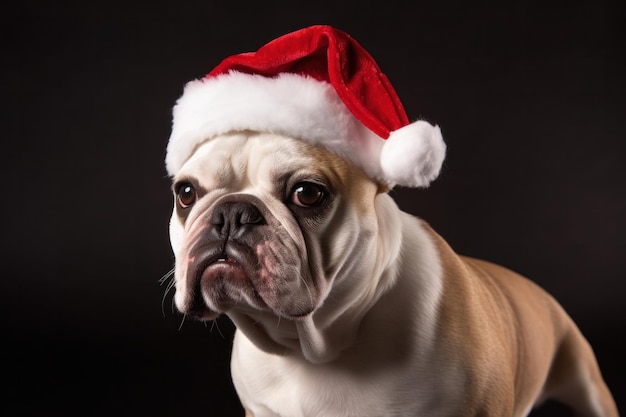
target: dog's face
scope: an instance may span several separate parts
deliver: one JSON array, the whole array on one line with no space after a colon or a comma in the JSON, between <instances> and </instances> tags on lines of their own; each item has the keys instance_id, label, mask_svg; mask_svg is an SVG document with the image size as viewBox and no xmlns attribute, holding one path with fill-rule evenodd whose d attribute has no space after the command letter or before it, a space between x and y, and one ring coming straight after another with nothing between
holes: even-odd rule
<instances>
[{"instance_id":1,"label":"dog's face","mask_svg":"<svg viewBox=\"0 0 626 417\"><path fill-rule=\"evenodd\" d=\"M381 188L358 168L332 153L299 140L275 135L245 132L220 136L200 145L173 180L175 203L170 225L170 237L176 260L176 305L181 312L201 320L209 320L233 310L243 311L247 314L270 313L279 317L296 320L310 314L326 301L330 288L373 265L373 245L378 226L374 201Z\"/></svg>"}]
</instances>

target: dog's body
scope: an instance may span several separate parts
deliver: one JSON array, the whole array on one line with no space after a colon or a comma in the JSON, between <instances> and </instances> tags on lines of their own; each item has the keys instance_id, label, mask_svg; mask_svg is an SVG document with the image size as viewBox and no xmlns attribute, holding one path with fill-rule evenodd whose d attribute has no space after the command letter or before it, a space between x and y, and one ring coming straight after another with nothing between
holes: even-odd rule
<instances>
[{"instance_id":1,"label":"dog's body","mask_svg":"<svg viewBox=\"0 0 626 417\"><path fill-rule=\"evenodd\" d=\"M384 188L351 163L326 150L295 139L269 134L241 132L216 137L198 147L173 180L177 201L170 227L176 262L176 304L183 313L208 321L225 312L237 326L231 366L234 384L248 414L256 417L345 416L526 416L534 406L549 397L565 402L581 416L617 417L617 409L603 380L590 347L561 306L533 283L508 270L489 263L458 256L426 223L399 210Z\"/></svg>"}]
</instances>

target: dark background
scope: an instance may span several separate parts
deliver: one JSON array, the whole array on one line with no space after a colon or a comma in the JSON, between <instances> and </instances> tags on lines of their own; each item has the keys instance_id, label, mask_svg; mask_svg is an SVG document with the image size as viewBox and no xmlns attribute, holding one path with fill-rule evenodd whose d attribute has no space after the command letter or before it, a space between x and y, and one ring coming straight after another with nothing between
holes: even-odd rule
<instances>
[{"instance_id":1,"label":"dark background","mask_svg":"<svg viewBox=\"0 0 626 417\"><path fill-rule=\"evenodd\" d=\"M24 1L1 6L1 161L3 190L1 266L2 368L1 415L131 416L242 415L229 378L228 365L232 325L223 318L214 327L186 321L172 309L172 297L158 281L174 265L167 232L171 198L163 162L171 121L171 108L187 81L202 76L227 55L254 50L273 38L311 24L331 24L352 34L376 59L400 95L411 119L423 118L440 125L450 151L440 178L427 190L396 189L392 193L402 208L429 221L458 252L494 261L521 272L551 292L571 314L594 347L605 376L622 412L626 412L625 316L626 222L626 164L624 11L619 1L492 2L336 2L258 2L253 4L220 1L136 2L94 1L69 3ZM562 415L562 410L550 405L541 415Z\"/></svg>"}]
</instances>

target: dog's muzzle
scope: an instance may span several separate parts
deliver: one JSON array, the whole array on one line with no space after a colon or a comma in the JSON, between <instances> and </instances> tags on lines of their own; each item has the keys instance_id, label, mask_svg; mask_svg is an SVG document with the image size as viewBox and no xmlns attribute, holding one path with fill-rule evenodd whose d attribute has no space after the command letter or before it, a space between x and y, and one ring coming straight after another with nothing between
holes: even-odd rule
<instances>
[{"instance_id":1,"label":"dog's muzzle","mask_svg":"<svg viewBox=\"0 0 626 417\"><path fill-rule=\"evenodd\" d=\"M235 308L240 310L269 311L284 318L300 318L312 312L318 303L319 289L310 271L306 246L297 221L285 212L281 213L284 224L275 217L266 204L256 196L245 194L231 194L220 198L198 215L188 219L183 252L180 256L181 262L177 267L177 306L182 313L201 320L212 320L220 314Z\"/></svg>"},{"instance_id":2,"label":"dog's muzzle","mask_svg":"<svg viewBox=\"0 0 626 417\"><path fill-rule=\"evenodd\" d=\"M257 248L265 236L261 229L268 224L259 207L264 207L261 202L250 196L235 196L217 204L205 216L197 240L190 249L187 273L187 291L189 295L188 314L201 319L211 319L234 304L243 303L259 308L266 308L266 304L257 291L252 279L258 275L259 263Z\"/></svg>"}]
</instances>

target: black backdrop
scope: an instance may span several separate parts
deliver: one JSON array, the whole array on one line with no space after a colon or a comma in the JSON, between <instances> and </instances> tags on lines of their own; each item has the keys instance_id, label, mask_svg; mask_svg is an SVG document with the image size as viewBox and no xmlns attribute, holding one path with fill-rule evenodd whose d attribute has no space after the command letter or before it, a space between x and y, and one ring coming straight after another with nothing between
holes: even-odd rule
<instances>
[{"instance_id":1,"label":"black backdrop","mask_svg":"<svg viewBox=\"0 0 626 417\"><path fill-rule=\"evenodd\" d=\"M623 10L618 1L496 2L403 2L403 7L389 2L239 2L193 1L138 3L95 0L87 2L22 2L1 8L2 170L3 193L1 266L2 370L3 387L0 406L3 415L32 415L129 416L242 415L229 379L228 364L232 324L221 318L214 327L186 321L171 308L172 299L157 282L174 264L166 233L171 201L163 160L171 119L171 109L185 82L203 75L227 55L253 50L277 36L311 24L331 24L352 34L376 59L400 95L411 118L424 118L440 125L450 150L441 177L427 190L395 189L392 193L402 208L429 221L458 252L495 261L525 274L552 293L572 315L595 348L603 371L623 413L626 409L624 273L626 266L625 84Z\"/></svg>"}]
</instances>

